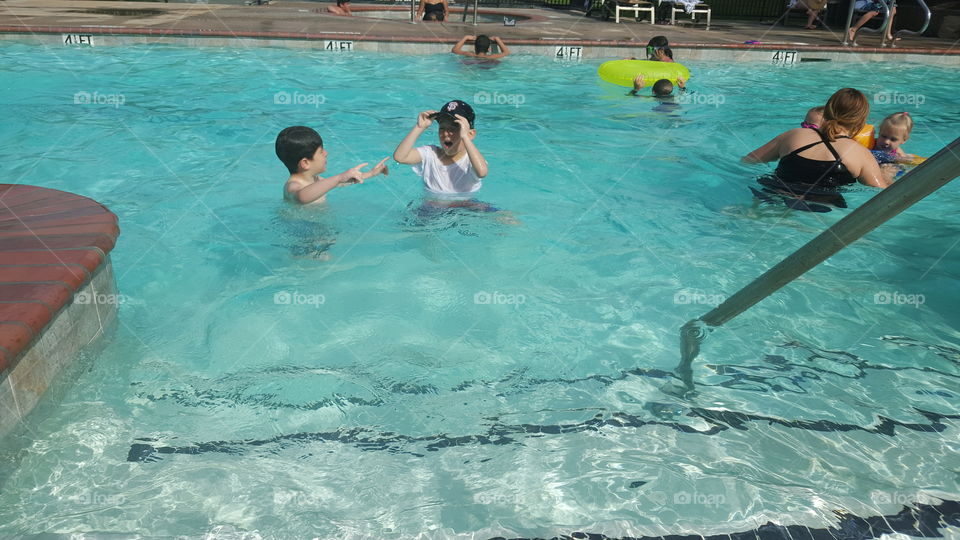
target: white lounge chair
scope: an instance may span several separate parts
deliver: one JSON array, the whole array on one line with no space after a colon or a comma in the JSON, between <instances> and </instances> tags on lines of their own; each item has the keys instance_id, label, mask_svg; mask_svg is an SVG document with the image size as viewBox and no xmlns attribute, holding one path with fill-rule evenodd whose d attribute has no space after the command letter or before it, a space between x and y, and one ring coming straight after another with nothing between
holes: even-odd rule
<instances>
[{"instance_id":1,"label":"white lounge chair","mask_svg":"<svg viewBox=\"0 0 960 540\"><path fill-rule=\"evenodd\" d=\"M710 6L704 3L698 3L690 12L691 20L695 20L696 14L705 14L707 19L706 29L709 30L711 21L711 10ZM676 13L687 13L683 5L682 4L674 3L671 7L671 24L676 25Z\"/></svg>"},{"instance_id":2,"label":"white lounge chair","mask_svg":"<svg viewBox=\"0 0 960 540\"><path fill-rule=\"evenodd\" d=\"M649 13L649 20L650 24L654 24L655 8L652 3L640 0L632 0L625 3L615 2L615 22L620 23L620 11L632 11L638 20L641 12Z\"/></svg>"}]
</instances>

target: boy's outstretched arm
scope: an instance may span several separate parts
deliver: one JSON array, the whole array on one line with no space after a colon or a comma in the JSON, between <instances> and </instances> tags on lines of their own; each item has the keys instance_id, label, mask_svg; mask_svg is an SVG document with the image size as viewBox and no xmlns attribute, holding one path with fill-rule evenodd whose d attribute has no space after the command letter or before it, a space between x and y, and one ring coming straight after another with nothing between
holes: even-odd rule
<instances>
[{"instance_id":1,"label":"boy's outstretched arm","mask_svg":"<svg viewBox=\"0 0 960 540\"><path fill-rule=\"evenodd\" d=\"M389 173L388 167L386 163L389 158L384 158L369 171L361 174L361 181L365 180L378 175L378 174L382 174L387 177Z\"/></svg>"},{"instance_id":2,"label":"boy's outstretched arm","mask_svg":"<svg viewBox=\"0 0 960 540\"><path fill-rule=\"evenodd\" d=\"M460 126L460 136L473 168L478 177L483 178L487 176L488 172L487 163L473 141L470 136L470 126L468 120L460 114L454 116Z\"/></svg>"},{"instance_id":3,"label":"boy's outstretched arm","mask_svg":"<svg viewBox=\"0 0 960 540\"><path fill-rule=\"evenodd\" d=\"M286 186L287 192L293 194L298 202L302 204L308 204L318 200L325 196L328 192L340 184L339 175L318 180L305 186L296 182L288 182Z\"/></svg>"},{"instance_id":4,"label":"boy's outstretched arm","mask_svg":"<svg viewBox=\"0 0 960 540\"><path fill-rule=\"evenodd\" d=\"M414 146L419 137L432 123L430 116L436 113L436 111L430 110L419 113L416 124L401 142L395 150L393 155L393 159L400 163L413 165L421 162L421 156Z\"/></svg>"},{"instance_id":5,"label":"boy's outstretched arm","mask_svg":"<svg viewBox=\"0 0 960 540\"><path fill-rule=\"evenodd\" d=\"M388 175L388 168L385 163L390 158L384 158L368 172L360 171L369 164L364 162L342 173L325 178L320 178L316 181L305 186L296 182L288 182L286 188L288 192L296 195L296 200L302 204L309 204L323 197L334 188L339 186L360 183L367 179L379 174Z\"/></svg>"},{"instance_id":6,"label":"boy's outstretched arm","mask_svg":"<svg viewBox=\"0 0 960 540\"><path fill-rule=\"evenodd\" d=\"M384 158L369 171L365 172L360 170L369 164L365 162L337 175L331 177L328 179L337 179L339 185L346 185L358 183L363 183L363 181L379 174L388 175L388 169L385 163L389 158Z\"/></svg>"}]
</instances>

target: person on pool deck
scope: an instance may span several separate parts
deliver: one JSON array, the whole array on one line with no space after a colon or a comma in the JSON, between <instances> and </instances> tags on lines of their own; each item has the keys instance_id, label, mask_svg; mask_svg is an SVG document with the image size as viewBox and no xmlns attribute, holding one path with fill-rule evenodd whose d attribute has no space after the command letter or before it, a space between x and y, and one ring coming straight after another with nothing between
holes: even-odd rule
<instances>
[{"instance_id":1,"label":"person on pool deck","mask_svg":"<svg viewBox=\"0 0 960 540\"><path fill-rule=\"evenodd\" d=\"M368 164L364 162L344 172L327 178L322 178L318 175L326 171L327 155L321 136L314 130L304 126L294 126L283 129L278 135L275 144L276 155L291 173L284 187L284 199L304 204L324 202L326 194L334 188L355 183L361 183L365 180L379 174L388 175L388 169L385 163L388 158L382 160L367 173L360 170Z\"/></svg>"},{"instance_id":2,"label":"person on pool deck","mask_svg":"<svg viewBox=\"0 0 960 540\"><path fill-rule=\"evenodd\" d=\"M664 98L672 95L674 87L671 81L667 79L661 79L656 81L652 87L652 95L656 98ZM633 82L633 88L628 95L637 96L639 91L645 86L644 76L638 73ZM677 81L680 92L686 92L685 81L682 77L678 77Z\"/></svg>"},{"instance_id":3,"label":"person on pool deck","mask_svg":"<svg viewBox=\"0 0 960 540\"><path fill-rule=\"evenodd\" d=\"M757 198L770 201L770 194L784 197L783 202L789 207L802 210L821 212L830 211L829 205L845 208L846 202L838 191L839 187L859 182L865 185L882 188L890 185L870 152L851 138L863 128L869 113L869 104L865 96L856 89L845 88L833 93L824 108L823 122L819 130L810 128L797 128L786 131L742 158L743 163L762 163L780 160L774 174L757 179L763 187L762 193L752 189Z\"/></svg>"},{"instance_id":4,"label":"person on pool deck","mask_svg":"<svg viewBox=\"0 0 960 540\"><path fill-rule=\"evenodd\" d=\"M332 6L327 9L332 13L340 15L351 16L352 12L350 8L350 0L336 0L336 6Z\"/></svg>"},{"instance_id":5,"label":"person on pool deck","mask_svg":"<svg viewBox=\"0 0 960 540\"><path fill-rule=\"evenodd\" d=\"M816 29L815 20L820 12L827 6L827 0L798 0L791 6L796 9L805 9L809 19L804 27L806 29Z\"/></svg>"},{"instance_id":6,"label":"person on pool deck","mask_svg":"<svg viewBox=\"0 0 960 540\"><path fill-rule=\"evenodd\" d=\"M449 11L447 0L441 0L434 2L429 2L426 0L420 0L419 6L417 12L417 18L426 21L436 21L443 22L446 18L446 16Z\"/></svg>"},{"instance_id":7,"label":"person on pool deck","mask_svg":"<svg viewBox=\"0 0 960 540\"><path fill-rule=\"evenodd\" d=\"M503 58L511 54L509 49L501 38L495 36L491 38L485 35L474 36L472 35L466 35L454 46L451 52L459 55L476 58L489 59L498 59ZM465 51L463 48L467 41L474 41L474 52ZM492 55L489 51L491 43L495 43L500 51Z\"/></svg>"},{"instance_id":8,"label":"person on pool deck","mask_svg":"<svg viewBox=\"0 0 960 540\"><path fill-rule=\"evenodd\" d=\"M818 130L823 122L823 115L824 107L821 106L811 108L807 112L804 120L801 124L801 127Z\"/></svg>"},{"instance_id":9,"label":"person on pool deck","mask_svg":"<svg viewBox=\"0 0 960 540\"><path fill-rule=\"evenodd\" d=\"M474 111L466 102L454 100L445 104L440 111L429 110L419 113L416 124L396 148L393 157L397 162L412 165L415 173L419 175L430 192L438 194L467 194L477 192L482 186L481 179L488 175L487 163L473 141L476 136ZM429 128L434 120L439 124L439 145L427 145L414 148L414 144L422 133Z\"/></svg>"},{"instance_id":10,"label":"person on pool deck","mask_svg":"<svg viewBox=\"0 0 960 540\"><path fill-rule=\"evenodd\" d=\"M854 42L856 35L860 28L873 18L881 14L883 7L880 3L885 3L889 6L884 0L856 0L855 7L856 11L865 11L860 18L849 30L848 38L850 42ZM900 38L894 38L892 32L896 11L896 7L894 6L890 9L889 24L886 31L886 40L892 42Z\"/></svg>"}]
</instances>

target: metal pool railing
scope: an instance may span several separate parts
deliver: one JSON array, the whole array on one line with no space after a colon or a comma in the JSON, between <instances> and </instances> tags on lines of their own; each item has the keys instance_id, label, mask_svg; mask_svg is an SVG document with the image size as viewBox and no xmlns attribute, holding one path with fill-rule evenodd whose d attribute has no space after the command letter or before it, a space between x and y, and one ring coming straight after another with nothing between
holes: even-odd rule
<instances>
[{"instance_id":1,"label":"metal pool railing","mask_svg":"<svg viewBox=\"0 0 960 540\"><path fill-rule=\"evenodd\" d=\"M891 10L897 6L896 0L890 0L889 6L883 1L879 2L883 9L883 22L879 29L861 28L860 31L876 33L883 32L881 42L881 46L887 46L886 30L890 22L891 14ZM917 0L919 8L923 14L924 20L920 29L916 31L906 30L900 30L896 32L896 38L905 35L921 35L926 31L930 23L932 14L924 0ZM856 45L855 39L851 42L848 38L855 10L855 2L850 3L846 26L843 36L842 45ZM895 46L895 41L889 44L891 47Z\"/></svg>"},{"instance_id":2,"label":"metal pool railing","mask_svg":"<svg viewBox=\"0 0 960 540\"><path fill-rule=\"evenodd\" d=\"M890 0L889 6L885 0L879 0L878 3L882 9L883 21L879 29L875 29L863 27L858 31L862 32L877 33L882 33L881 46L886 46L886 31L890 21L891 10L895 7L895 0ZM842 43L844 45L856 45L855 39L849 41L849 32L852 25L852 21L855 11L855 1L851 1L849 7L846 25Z\"/></svg>"},{"instance_id":3,"label":"metal pool railing","mask_svg":"<svg viewBox=\"0 0 960 540\"><path fill-rule=\"evenodd\" d=\"M683 382L685 392L692 392L694 388L692 368L701 346L709 331L722 325L767 297L817 265L960 175L960 138L958 138L884 190L787 257L704 316L687 322L681 329L681 361L676 370L677 374Z\"/></svg>"}]
</instances>

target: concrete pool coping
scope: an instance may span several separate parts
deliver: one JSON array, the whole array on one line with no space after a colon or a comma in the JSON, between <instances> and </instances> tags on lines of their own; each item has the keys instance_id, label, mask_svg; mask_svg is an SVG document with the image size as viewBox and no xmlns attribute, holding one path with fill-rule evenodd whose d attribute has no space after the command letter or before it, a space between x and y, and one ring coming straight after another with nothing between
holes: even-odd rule
<instances>
[{"instance_id":1,"label":"concrete pool coping","mask_svg":"<svg viewBox=\"0 0 960 540\"><path fill-rule=\"evenodd\" d=\"M539 8L483 8L483 13L527 18L510 27L489 23L473 24L461 22L462 4L453 6L449 23L412 23L402 20L338 16L326 12L327 3L285 2L262 6L202 4L176 4L82 0L7 0L0 9L0 39L25 41L57 46L84 45L84 36L96 46L124 45L142 43L173 43L191 46L262 46L419 54L444 54L464 34L486 33L501 36L516 53L556 58L561 47L580 48L564 59L611 58L637 55L650 37L657 34L667 36L678 60L713 60L770 62L775 52L796 51L800 59L860 62L875 61L897 61L960 66L958 41L933 38L905 37L896 48L879 48L879 38L875 33L858 37L861 47L842 46L836 30L806 30L766 22L715 20L709 31L700 24L654 25L629 20L619 23L584 17L581 12ZM361 12L369 9L403 11L410 4L366 6L361 4L354 8ZM68 43L69 36L81 36L78 43Z\"/></svg>"},{"instance_id":2,"label":"concrete pool coping","mask_svg":"<svg viewBox=\"0 0 960 540\"><path fill-rule=\"evenodd\" d=\"M119 235L117 217L102 205L88 198L57 190L25 185L0 184L0 438L15 429L38 403L58 374L76 358L79 351L101 336L116 317L118 298L109 254Z\"/></svg>"}]
</instances>

